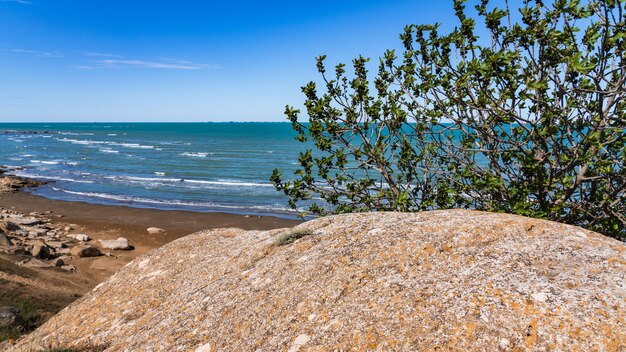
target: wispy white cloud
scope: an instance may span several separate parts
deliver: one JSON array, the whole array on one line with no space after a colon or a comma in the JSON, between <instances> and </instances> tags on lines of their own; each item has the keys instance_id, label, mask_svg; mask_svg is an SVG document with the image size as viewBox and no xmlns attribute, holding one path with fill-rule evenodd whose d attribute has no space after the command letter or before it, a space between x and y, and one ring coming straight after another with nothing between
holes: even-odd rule
<instances>
[{"instance_id":1,"label":"wispy white cloud","mask_svg":"<svg viewBox=\"0 0 626 352\"><path fill-rule=\"evenodd\" d=\"M219 65L195 63L188 61L172 59L171 60L151 61L128 59L103 59L94 61L91 65L83 65L75 66L76 68L84 70L114 68L120 69L123 68L136 68L159 69L190 70L219 69Z\"/></svg>"},{"instance_id":2,"label":"wispy white cloud","mask_svg":"<svg viewBox=\"0 0 626 352\"><path fill-rule=\"evenodd\" d=\"M17 49L8 49L7 51L15 53L25 54L29 54L33 56L49 58L61 58L65 56L62 53L58 52L46 52L33 50Z\"/></svg>"},{"instance_id":3,"label":"wispy white cloud","mask_svg":"<svg viewBox=\"0 0 626 352\"><path fill-rule=\"evenodd\" d=\"M106 57L117 58L121 58L124 56L114 54L97 52L88 51L84 51L82 52L85 56L92 57Z\"/></svg>"},{"instance_id":4,"label":"wispy white cloud","mask_svg":"<svg viewBox=\"0 0 626 352\"><path fill-rule=\"evenodd\" d=\"M2 2L13 2L21 4L32 4L32 2L27 0L0 0Z\"/></svg>"}]
</instances>

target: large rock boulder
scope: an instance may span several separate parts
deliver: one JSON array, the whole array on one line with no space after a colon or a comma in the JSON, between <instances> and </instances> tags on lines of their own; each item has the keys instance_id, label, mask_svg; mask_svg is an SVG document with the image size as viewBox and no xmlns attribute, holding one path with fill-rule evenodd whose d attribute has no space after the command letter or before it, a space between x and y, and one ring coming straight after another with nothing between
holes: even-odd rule
<instances>
[{"instance_id":1,"label":"large rock boulder","mask_svg":"<svg viewBox=\"0 0 626 352\"><path fill-rule=\"evenodd\" d=\"M13 351L36 351L44 348L100 348L106 351L223 351L442 350L544 350L621 351L626 349L626 244L577 227L511 215L458 210L412 213L351 214L317 219L291 229L267 231L224 229L203 232L184 237L137 259L19 342Z\"/></svg>"}]
</instances>

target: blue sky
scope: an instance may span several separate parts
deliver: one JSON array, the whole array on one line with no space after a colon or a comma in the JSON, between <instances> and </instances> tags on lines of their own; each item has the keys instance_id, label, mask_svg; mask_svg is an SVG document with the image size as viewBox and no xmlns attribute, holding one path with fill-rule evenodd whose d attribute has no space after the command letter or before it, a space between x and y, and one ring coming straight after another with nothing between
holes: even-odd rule
<instances>
[{"instance_id":1,"label":"blue sky","mask_svg":"<svg viewBox=\"0 0 626 352\"><path fill-rule=\"evenodd\" d=\"M254 1L224 2L202 1L162 1L0 0L0 122L111 121L284 121L283 111L286 104L299 106L304 100L299 88L308 81L319 79L315 66L315 55L327 54L329 63L347 62L360 54L377 59L387 48L400 48L399 36L405 24L441 22L454 26L452 1L357 0L335 1Z\"/></svg>"}]
</instances>

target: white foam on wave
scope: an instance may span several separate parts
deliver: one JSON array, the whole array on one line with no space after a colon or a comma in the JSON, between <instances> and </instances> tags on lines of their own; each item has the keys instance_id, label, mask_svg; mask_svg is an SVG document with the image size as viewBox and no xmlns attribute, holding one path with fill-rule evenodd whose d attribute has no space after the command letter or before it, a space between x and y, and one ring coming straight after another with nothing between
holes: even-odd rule
<instances>
[{"instance_id":1,"label":"white foam on wave","mask_svg":"<svg viewBox=\"0 0 626 352\"><path fill-rule=\"evenodd\" d=\"M78 145L92 145L103 144L107 144L108 142L101 141L85 140L81 140L66 138L61 138L56 140L63 142L67 142Z\"/></svg>"},{"instance_id":2,"label":"white foam on wave","mask_svg":"<svg viewBox=\"0 0 626 352\"><path fill-rule=\"evenodd\" d=\"M110 142L107 144L114 146L119 146L136 149L153 149L154 147L155 146L147 145L143 145L136 143L122 143L114 142Z\"/></svg>"},{"instance_id":3,"label":"white foam on wave","mask_svg":"<svg viewBox=\"0 0 626 352\"><path fill-rule=\"evenodd\" d=\"M108 148L100 148L99 150L100 152L109 153L119 153L119 151Z\"/></svg>"},{"instance_id":4,"label":"white foam on wave","mask_svg":"<svg viewBox=\"0 0 626 352\"><path fill-rule=\"evenodd\" d=\"M135 203L152 204L176 206L209 208L217 209L251 210L273 212L286 212L290 213L294 211L287 208L267 206L243 206L227 205L208 202L188 202L177 200L163 200L139 197L135 197L109 194L105 193L72 191L54 187L51 188L57 191L74 195L112 200L128 203Z\"/></svg>"},{"instance_id":5,"label":"white foam on wave","mask_svg":"<svg viewBox=\"0 0 626 352\"><path fill-rule=\"evenodd\" d=\"M80 180L69 178L57 176L51 176L36 174L25 172L15 172L16 177L17 176L29 178L47 180L60 181L64 181L78 183L87 183L91 184L95 182L94 181L88 180Z\"/></svg>"},{"instance_id":6,"label":"white foam on wave","mask_svg":"<svg viewBox=\"0 0 626 352\"><path fill-rule=\"evenodd\" d=\"M135 149L152 149L156 147L149 145L144 145L137 143L127 143L108 141L86 140L82 140L67 138L63 137L56 140L63 142L67 142L78 145L103 145L118 146Z\"/></svg>"},{"instance_id":7,"label":"white foam on wave","mask_svg":"<svg viewBox=\"0 0 626 352\"><path fill-rule=\"evenodd\" d=\"M273 187L273 185L269 183L244 182L232 180L222 180L214 181L190 179L178 178L150 177L122 176L104 176L104 178L115 180L126 181L149 182L159 182L166 183L164 182L177 183L185 183L200 184L222 186L249 187Z\"/></svg>"},{"instance_id":8,"label":"white foam on wave","mask_svg":"<svg viewBox=\"0 0 626 352\"><path fill-rule=\"evenodd\" d=\"M199 157L204 158L208 156L209 155L213 155L213 153L203 152L184 152L178 155L184 156L195 157Z\"/></svg>"}]
</instances>

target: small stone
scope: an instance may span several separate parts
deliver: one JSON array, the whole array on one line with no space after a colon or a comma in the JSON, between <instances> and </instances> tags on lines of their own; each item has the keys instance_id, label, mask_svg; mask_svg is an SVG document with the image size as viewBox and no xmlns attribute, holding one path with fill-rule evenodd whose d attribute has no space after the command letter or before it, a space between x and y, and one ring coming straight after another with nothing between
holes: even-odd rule
<instances>
[{"instance_id":1,"label":"small stone","mask_svg":"<svg viewBox=\"0 0 626 352\"><path fill-rule=\"evenodd\" d=\"M80 257L93 257L102 255L101 251L98 248L87 245L80 245L73 247L70 251L70 252L73 256Z\"/></svg>"},{"instance_id":2,"label":"small stone","mask_svg":"<svg viewBox=\"0 0 626 352\"><path fill-rule=\"evenodd\" d=\"M33 257L38 258L44 259L49 258L50 254L50 250L46 243L42 241L37 241L33 243L32 242L32 247L30 253Z\"/></svg>"},{"instance_id":3,"label":"small stone","mask_svg":"<svg viewBox=\"0 0 626 352\"><path fill-rule=\"evenodd\" d=\"M103 248L115 250L129 250L134 248L131 246L126 238L121 237L116 240L100 240L100 242Z\"/></svg>"},{"instance_id":4,"label":"small stone","mask_svg":"<svg viewBox=\"0 0 626 352\"><path fill-rule=\"evenodd\" d=\"M66 236L74 239L78 241L85 242L90 240L91 239L88 235L84 234L67 234Z\"/></svg>"},{"instance_id":5,"label":"small stone","mask_svg":"<svg viewBox=\"0 0 626 352\"><path fill-rule=\"evenodd\" d=\"M85 242L90 240L90 237L87 235L83 234L79 234L75 236L75 239L82 242Z\"/></svg>"},{"instance_id":6,"label":"small stone","mask_svg":"<svg viewBox=\"0 0 626 352\"><path fill-rule=\"evenodd\" d=\"M51 266L56 267L61 267L65 265L65 262L60 258L55 258L50 264Z\"/></svg>"},{"instance_id":7,"label":"small stone","mask_svg":"<svg viewBox=\"0 0 626 352\"><path fill-rule=\"evenodd\" d=\"M65 228L64 226L64 231L71 231L73 228L70 226L66 226Z\"/></svg>"},{"instance_id":8,"label":"small stone","mask_svg":"<svg viewBox=\"0 0 626 352\"><path fill-rule=\"evenodd\" d=\"M72 273L76 271L76 267L72 265L64 265L60 267L62 268L61 269L69 272L73 272Z\"/></svg>"},{"instance_id":9,"label":"small stone","mask_svg":"<svg viewBox=\"0 0 626 352\"><path fill-rule=\"evenodd\" d=\"M160 228L154 227L149 227L151 228L147 228L147 232L152 235L157 234L161 234L165 233L165 230Z\"/></svg>"}]
</instances>

